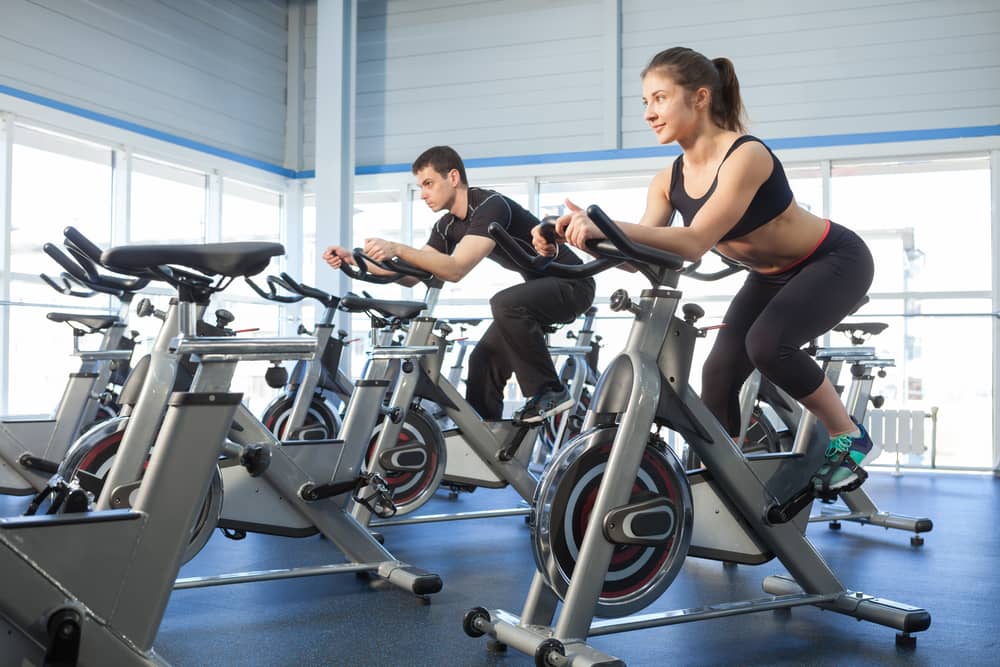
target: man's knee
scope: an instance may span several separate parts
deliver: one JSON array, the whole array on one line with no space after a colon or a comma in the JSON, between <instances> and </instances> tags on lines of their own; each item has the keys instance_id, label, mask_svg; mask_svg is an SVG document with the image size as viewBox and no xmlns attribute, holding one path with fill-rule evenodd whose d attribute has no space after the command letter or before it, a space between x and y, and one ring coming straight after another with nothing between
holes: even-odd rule
<instances>
[{"instance_id":1,"label":"man's knee","mask_svg":"<svg viewBox=\"0 0 1000 667\"><path fill-rule=\"evenodd\" d=\"M521 301L516 293L509 289L499 291L491 297L490 302L491 309L494 319L503 319L509 316L521 307Z\"/></svg>"},{"instance_id":2,"label":"man's knee","mask_svg":"<svg viewBox=\"0 0 1000 667\"><path fill-rule=\"evenodd\" d=\"M474 366L484 368L490 366L492 360L496 358L500 351L487 339L483 339L478 342L469 354L469 361L470 367Z\"/></svg>"}]
</instances>

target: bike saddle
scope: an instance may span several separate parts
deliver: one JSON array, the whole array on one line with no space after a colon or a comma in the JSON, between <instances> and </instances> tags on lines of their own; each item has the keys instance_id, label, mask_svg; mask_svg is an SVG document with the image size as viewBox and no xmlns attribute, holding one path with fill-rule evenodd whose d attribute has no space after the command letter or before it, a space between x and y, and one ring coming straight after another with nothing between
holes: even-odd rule
<instances>
[{"instance_id":1,"label":"bike saddle","mask_svg":"<svg viewBox=\"0 0 1000 667\"><path fill-rule=\"evenodd\" d=\"M888 327L888 323L874 322L864 322L862 323L840 323L834 326L832 330L838 332L847 333L856 332L869 335L876 335L882 332Z\"/></svg>"},{"instance_id":2,"label":"bike saddle","mask_svg":"<svg viewBox=\"0 0 1000 667\"><path fill-rule=\"evenodd\" d=\"M427 307L424 302L387 300L366 298L353 295L347 295L340 299L340 309L350 312L360 312L375 311L386 317L394 317L404 320L409 320L414 318Z\"/></svg>"},{"instance_id":3,"label":"bike saddle","mask_svg":"<svg viewBox=\"0 0 1000 667\"><path fill-rule=\"evenodd\" d=\"M50 321L62 323L76 324L85 329L89 329L91 333L107 329L120 321L118 317L114 315L99 315L79 314L60 312L49 312L46 316Z\"/></svg>"},{"instance_id":4,"label":"bike saddle","mask_svg":"<svg viewBox=\"0 0 1000 667\"><path fill-rule=\"evenodd\" d=\"M151 270L164 265L174 265L189 268L210 276L240 277L256 275L266 269L272 257L284 254L284 248L280 243L258 242L231 242L227 243L164 245L137 245L112 248L101 254L102 263L113 271L115 267L129 271Z\"/></svg>"}]
</instances>

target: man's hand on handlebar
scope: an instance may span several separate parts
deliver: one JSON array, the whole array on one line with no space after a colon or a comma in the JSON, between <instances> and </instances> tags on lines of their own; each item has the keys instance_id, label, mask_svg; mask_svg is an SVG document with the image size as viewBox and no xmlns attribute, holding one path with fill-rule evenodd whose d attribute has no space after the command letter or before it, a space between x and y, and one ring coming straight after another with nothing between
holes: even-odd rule
<instances>
[{"instance_id":1,"label":"man's hand on handlebar","mask_svg":"<svg viewBox=\"0 0 1000 667\"><path fill-rule=\"evenodd\" d=\"M364 251L366 255L379 262L386 262L398 256L400 248L400 244L380 238L367 238L365 241Z\"/></svg>"},{"instance_id":2,"label":"man's hand on handlebar","mask_svg":"<svg viewBox=\"0 0 1000 667\"><path fill-rule=\"evenodd\" d=\"M339 246L330 246L324 252L322 256L323 260L332 268L338 270L341 268L342 264L356 265L351 251Z\"/></svg>"},{"instance_id":3,"label":"man's hand on handlebar","mask_svg":"<svg viewBox=\"0 0 1000 667\"><path fill-rule=\"evenodd\" d=\"M557 243L564 240L554 234L554 224L550 222L545 222L532 228L531 232L532 244L535 250L539 255L546 256L555 256L558 251ZM550 231L546 232L546 228Z\"/></svg>"}]
</instances>

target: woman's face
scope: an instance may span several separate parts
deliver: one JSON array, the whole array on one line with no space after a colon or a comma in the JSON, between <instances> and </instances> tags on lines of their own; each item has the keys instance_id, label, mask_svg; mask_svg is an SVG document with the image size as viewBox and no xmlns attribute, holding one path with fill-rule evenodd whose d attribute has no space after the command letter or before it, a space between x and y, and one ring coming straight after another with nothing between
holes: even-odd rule
<instances>
[{"instance_id":1,"label":"woman's face","mask_svg":"<svg viewBox=\"0 0 1000 667\"><path fill-rule=\"evenodd\" d=\"M653 70L646 74L642 82L642 100L645 108L644 119L651 128L660 144L668 144L685 137L697 126L698 114L694 100L695 96L679 85L667 74L661 71Z\"/></svg>"}]
</instances>

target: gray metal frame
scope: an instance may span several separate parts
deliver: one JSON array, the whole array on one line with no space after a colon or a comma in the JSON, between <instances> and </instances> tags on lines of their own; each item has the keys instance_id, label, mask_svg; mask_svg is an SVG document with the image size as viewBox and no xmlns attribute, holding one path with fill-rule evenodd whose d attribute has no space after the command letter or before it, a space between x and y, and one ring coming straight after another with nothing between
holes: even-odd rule
<instances>
[{"instance_id":1,"label":"gray metal frame","mask_svg":"<svg viewBox=\"0 0 1000 667\"><path fill-rule=\"evenodd\" d=\"M348 408L345 428L356 434L353 451L341 441L328 441L299 448L283 446L241 405L242 396L228 391L238 360L307 359L317 354L314 338L196 338L194 326L206 307L183 302L170 308L154 348L150 371L98 503L124 509L99 509L93 512L0 519L0 567L12 577L0 593L0 631L6 656L17 654L30 664L39 664L48 645L58 637L79 635L78 664L163 665L152 646L172 589L342 572L374 571L392 583L419 594L440 589L440 579L393 558L368 531L344 511L342 497L310 502L301 498L306 485L356 478L368 438L379 413L385 381L359 388ZM340 565L175 580L221 456L246 455L250 446L226 440L231 433L245 433L254 447L266 449L267 464L252 502L239 504L244 512L276 502L297 511L340 547L352 562ZM170 394L180 356L189 355L200 364L190 391ZM132 465L141 468L148 454L150 458L135 495L123 492L136 486L127 476ZM226 472L249 480L250 476L243 466L229 465Z\"/></svg>"},{"instance_id":2,"label":"gray metal frame","mask_svg":"<svg viewBox=\"0 0 1000 667\"><path fill-rule=\"evenodd\" d=\"M443 397L441 408L457 427L458 431L452 434L502 483L508 483L526 500L530 501L537 485L537 479L528 468L533 446L527 441L537 435L534 428L528 429L513 458L502 461L498 454L518 428L510 420L484 421L459 393L442 370L446 342L435 334L436 318L423 316L412 322L404 346L376 348L372 353L372 361L401 360L400 369L388 406L388 411L399 410L397 419L386 417L383 421L370 467L372 472L379 474L385 473L378 458L398 441L405 416L417 395L418 385L422 380L429 380ZM528 514L528 508L489 510L451 514L412 516L405 519L373 520L368 509L355 504L350 512L364 525L381 526L496 517ZM498 486L493 480L467 479L467 483L488 486Z\"/></svg>"},{"instance_id":3,"label":"gray metal frame","mask_svg":"<svg viewBox=\"0 0 1000 667\"><path fill-rule=\"evenodd\" d=\"M926 629L931 617L923 610L847 590L802 533L801 522L771 523L766 518L769 509L784 502L809 485L825 449L821 427L813 430L813 442L806 452L768 456L778 464L764 469L750 463L688 384L696 332L694 326L674 317L681 293L671 289L661 288L643 291L625 350L607 368L600 381L583 429L617 422L617 433L559 616L555 618L559 600L541 572L536 572L520 618L501 609L471 619L473 629L535 656L545 640L561 641L565 655L552 665L614 665L622 662L585 644L589 634L604 634L800 605L812 605L897 628L905 633ZM644 615L593 623L595 611L615 545L606 540L600 525L610 510L627 505L644 450L634 444L646 441L655 420L682 434L710 472L713 488L726 501L712 510L734 512L741 523L749 527L755 539L780 559L792 577L766 577L763 588L775 597ZM676 286L677 274L667 274L663 282ZM702 520L699 504L695 502L695 526Z\"/></svg>"},{"instance_id":4,"label":"gray metal frame","mask_svg":"<svg viewBox=\"0 0 1000 667\"><path fill-rule=\"evenodd\" d=\"M820 348L816 359L822 362L824 373L836 387L845 363L858 367L858 373L852 372L852 380L847 392L845 403L849 414L860 423L864 423L874 380L874 369L894 366L894 360L877 358L873 348L867 347ZM924 517L914 517L881 511L863 487L839 495L847 510L834 506L822 505L819 512L810 517L809 522L830 522L835 528L839 521L848 521L914 533L909 540L913 546L922 545L924 541L919 533L928 532L934 527L931 519ZM803 417L800 405L785 394L787 401L796 409L792 416L796 413ZM800 419L792 423L801 423Z\"/></svg>"},{"instance_id":5,"label":"gray metal frame","mask_svg":"<svg viewBox=\"0 0 1000 667\"><path fill-rule=\"evenodd\" d=\"M37 654L24 659L36 660L51 640L45 620L64 612L75 617L79 627L78 664L165 665L151 649L187 545L189 534L203 503L236 408L242 396L227 392L236 362L247 351L244 341L232 339L208 342L208 347L189 346L188 351L218 355L205 358L190 392L174 394L169 400L143 480L132 509L97 511L84 514L47 515L0 520L0 567L12 577L0 595L0 624L19 637L20 649ZM303 345L282 349L280 338L274 342L274 353L303 354Z\"/></svg>"},{"instance_id":6,"label":"gray metal frame","mask_svg":"<svg viewBox=\"0 0 1000 667\"><path fill-rule=\"evenodd\" d=\"M54 463L62 461L70 447L86 426L96 418L100 396L107 386L112 373L112 361L129 361L133 351L119 349L121 341L126 337L127 319L131 299L124 299L119 309L118 320L103 332L100 343L95 350L79 350L79 336L73 336L73 355L80 357L80 368L69 376L54 417L47 420L0 420L0 493L15 495L35 494L45 488L51 474L21 465L20 460L26 455Z\"/></svg>"}]
</instances>

